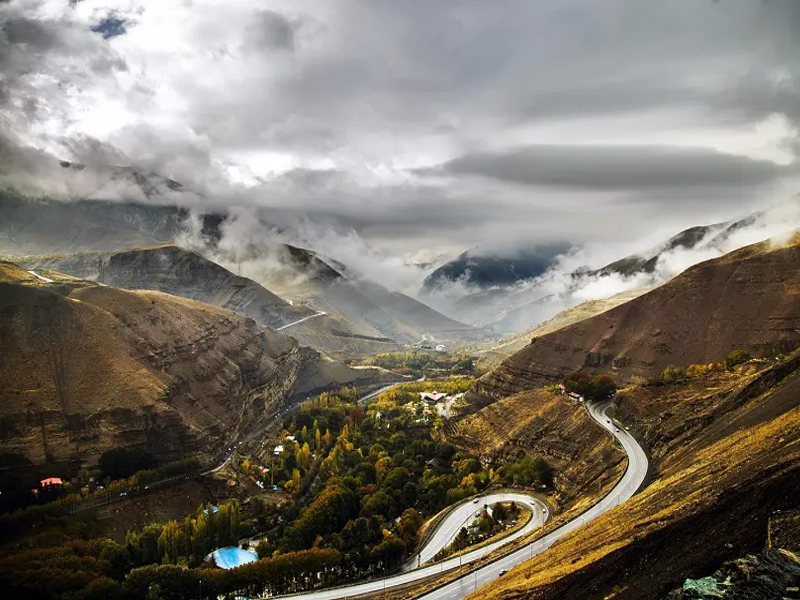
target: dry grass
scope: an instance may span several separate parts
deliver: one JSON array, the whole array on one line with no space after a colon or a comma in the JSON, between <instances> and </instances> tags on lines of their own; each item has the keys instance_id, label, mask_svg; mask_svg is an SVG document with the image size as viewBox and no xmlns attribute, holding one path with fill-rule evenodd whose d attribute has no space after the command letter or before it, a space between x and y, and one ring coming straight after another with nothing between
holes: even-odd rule
<instances>
[{"instance_id":1,"label":"dry grass","mask_svg":"<svg viewBox=\"0 0 800 600\"><path fill-rule=\"evenodd\" d=\"M772 510L795 500L791 483L800 479L800 380L795 372L776 377L777 366L754 375L710 377L707 395L702 395L698 381L687 387L688 397L684 403L673 402L671 414L660 413L660 424L649 426L654 432L660 427L677 433L673 439L664 434L660 439L662 454L655 479L642 493L560 541L547 552L517 568L480 592L483 598L542 598L573 597L592 598L656 598L685 576L711 569L722 559L758 548L766 539L766 523ZM712 418L702 419L702 425L681 432L676 426L703 401ZM749 395L747 391L765 379L770 386ZM640 429L646 433L649 425L642 423ZM672 398L680 394L675 390L670 391ZM789 371L798 364L789 362Z\"/></svg>"},{"instance_id":2,"label":"dry grass","mask_svg":"<svg viewBox=\"0 0 800 600\"><path fill-rule=\"evenodd\" d=\"M510 459L521 449L544 458L554 467L556 474L556 489L552 501L563 509L576 503L592 502L602 490L612 484L625 465L625 456L613 442L612 438L595 424L583 408L575 402L540 389L505 398L483 408L452 426L449 436L456 445L471 449L480 448L483 456Z\"/></svg>"}]
</instances>

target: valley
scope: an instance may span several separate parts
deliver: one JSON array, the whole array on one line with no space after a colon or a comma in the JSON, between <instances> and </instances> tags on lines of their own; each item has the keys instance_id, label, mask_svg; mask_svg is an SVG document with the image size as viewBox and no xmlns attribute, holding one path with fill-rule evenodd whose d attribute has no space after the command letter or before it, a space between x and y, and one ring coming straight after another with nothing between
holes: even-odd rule
<instances>
[{"instance_id":1,"label":"valley","mask_svg":"<svg viewBox=\"0 0 800 600\"><path fill-rule=\"evenodd\" d=\"M122 548L131 561L109 587L136 596L141 576L165 589L203 581L207 592L296 593L315 599L389 593L398 598L458 599L471 595L548 598L579 593L582 597L659 598L679 580L759 548L767 522L752 511L794 508L784 490L793 480L794 377L800 363L796 321L796 238L780 243L765 241L701 263L660 286L628 292L569 310L527 334L472 355L475 334L375 285L345 276L312 253L292 249L293 261L313 270L300 295L273 276L281 295L193 251L169 243L117 251L31 256L2 264L3 379L16 382L3 390L2 451L12 470L3 475L9 506L26 506L25 494L36 476L61 476L71 490L85 486L74 500L33 505L0 521L10 539L28 540L30 551L69 555L68 547L44 541L58 529L73 532L54 539ZM438 555L502 503L520 503L533 513L517 526L487 521L483 528L500 528L500 536L446 558ZM118 481L86 479L94 466L121 448L144 452L162 466ZM610 374L618 393L610 400L588 400L559 388L575 370ZM241 544L255 561L226 571L202 562L208 551ZM205 518L194 508L217 506L231 521L196 547L189 543ZM0 553L0 585L15 593L24 553ZM454 327L460 341L449 353L401 343L427 336L453 347L448 331L436 327ZM732 534L719 534L734 513L749 523ZM283 573L299 571L288 581L269 574L272 564ZM655 578L646 564L670 560ZM326 575L311 583L302 574L320 568ZM683 559L675 559L674 537L681 540Z\"/></svg>"}]
</instances>

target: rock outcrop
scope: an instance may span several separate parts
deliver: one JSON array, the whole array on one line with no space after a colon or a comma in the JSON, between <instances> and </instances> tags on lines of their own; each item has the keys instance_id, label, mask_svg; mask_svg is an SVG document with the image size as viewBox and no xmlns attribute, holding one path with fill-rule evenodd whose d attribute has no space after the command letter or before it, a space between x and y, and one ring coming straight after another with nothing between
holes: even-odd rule
<instances>
[{"instance_id":1,"label":"rock outcrop","mask_svg":"<svg viewBox=\"0 0 800 600\"><path fill-rule=\"evenodd\" d=\"M768 549L762 553L753 555L725 563L713 576L696 579L687 579L681 588L672 591L664 600L714 600L723 598L730 600L764 600L800 598L800 558L793 553L785 550Z\"/></svg>"}]
</instances>

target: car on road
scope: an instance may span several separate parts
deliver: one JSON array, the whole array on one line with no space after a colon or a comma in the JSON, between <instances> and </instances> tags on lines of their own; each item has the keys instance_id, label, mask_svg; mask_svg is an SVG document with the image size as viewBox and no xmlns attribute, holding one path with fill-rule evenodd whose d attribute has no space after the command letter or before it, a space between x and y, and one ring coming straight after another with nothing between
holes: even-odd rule
<instances>
[{"instance_id":1,"label":"car on road","mask_svg":"<svg viewBox=\"0 0 800 600\"><path fill-rule=\"evenodd\" d=\"M506 569L504 569L500 571L498 577L501 577L509 571Z\"/></svg>"},{"instance_id":2,"label":"car on road","mask_svg":"<svg viewBox=\"0 0 800 600\"><path fill-rule=\"evenodd\" d=\"M479 499L477 498L473 500L474 505L475 504L478 504L479 503Z\"/></svg>"},{"instance_id":3,"label":"car on road","mask_svg":"<svg viewBox=\"0 0 800 600\"><path fill-rule=\"evenodd\" d=\"M605 421L609 424L611 423L610 419L608 419Z\"/></svg>"},{"instance_id":4,"label":"car on road","mask_svg":"<svg viewBox=\"0 0 800 600\"><path fill-rule=\"evenodd\" d=\"M615 432L619 433L620 431L618 427L615 427L614 430Z\"/></svg>"},{"instance_id":5,"label":"car on road","mask_svg":"<svg viewBox=\"0 0 800 600\"><path fill-rule=\"evenodd\" d=\"M481 511L479 510L474 513L475 518L476 517L479 517L481 515Z\"/></svg>"}]
</instances>

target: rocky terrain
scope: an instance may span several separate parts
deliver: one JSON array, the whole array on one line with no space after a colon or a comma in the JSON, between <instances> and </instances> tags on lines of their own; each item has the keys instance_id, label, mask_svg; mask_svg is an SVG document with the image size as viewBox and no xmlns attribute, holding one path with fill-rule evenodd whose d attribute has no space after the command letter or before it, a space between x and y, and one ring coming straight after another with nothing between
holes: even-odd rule
<instances>
[{"instance_id":1,"label":"rocky terrain","mask_svg":"<svg viewBox=\"0 0 800 600\"><path fill-rule=\"evenodd\" d=\"M586 301L574 307L564 310L526 333L513 336L499 343L487 344L488 348L478 353L489 362L497 362L519 351L529 344L532 339L546 335L573 324L603 313L642 295L654 288L651 286L619 293L607 298Z\"/></svg>"},{"instance_id":2,"label":"rocky terrain","mask_svg":"<svg viewBox=\"0 0 800 600\"><path fill-rule=\"evenodd\" d=\"M28 269L50 269L78 277L121 288L155 290L225 308L254 319L263 325L275 328L315 313L311 309L294 307L265 288L246 278L238 276L221 266L195 253L171 244L160 245L113 252L95 253L91 252L30 258L22 262Z\"/></svg>"},{"instance_id":3,"label":"rocky terrain","mask_svg":"<svg viewBox=\"0 0 800 600\"><path fill-rule=\"evenodd\" d=\"M324 311L331 316L318 339L314 336L318 322L310 322L294 333L305 343L347 356L396 350L396 343L416 342L425 334L443 341L473 339L482 335L472 327L445 316L416 299L360 277L336 261L306 249L269 239L270 226L264 222L265 239L261 246L243 244L232 251L218 247L230 216L223 212L198 214L168 203L168 196L157 196L165 205L136 202L105 202L97 199L68 202L23 197L3 191L0 206L0 256L25 265L55 268L70 274L135 289L157 289L229 308L250 316L271 327L279 326L298 313ZM150 191L151 179L132 178L129 185ZM172 194L183 194L156 178L157 187L167 187ZM196 253L172 245L179 242ZM288 303L279 299L292 299L296 310Z\"/></svg>"},{"instance_id":4,"label":"rocky terrain","mask_svg":"<svg viewBox=\"0 0 800 600\"><path fill-rule=\"evenodd\" d=\"M800 558L791 551L768 549L762 553L748 556L726 563L711 576L695 579L687 579L681 587L674 590L667 595L664 600L714 600L720 598L735 600L764 600L797 598L800 584Z\"/></svg>"},{"instance_id":5,"label":"rocky terrain","mask_svg":"<svg viewBox=\"0 0 800 600\"><path fill-rule=\"evenodd\" d=\"M155 291L130 291L42 271L35 276L12 264L3 262L0 270L0 336L4 341L0 354L0 379L6 383L0 393L0 455L19 464L62 463L93 464L104 450L117 447L144 447L165 461L193 454L212 455L285 405L320 390L345 384L368 384L384 377L376 370L355 370L322 358L315 350L300 346L295 339L258 325L254 320L217 307Z\"/></svg>"},{"instance_id":6,"label":"rocky terrain","mask_svg":"<svg viewBox=\"0 0 800 600\"><path fill-rule=\"evenodd\" d=\"M499 398L539 386L581 366L591 370L614 371L625 377L659 374L668 365L683 366L722 360L734 349L743 348L755 354L774 353L780 348L795 348L800 340L800 248L796 239L785 246L774 246L769 242L752 245L694 266L672 280L646 294L601 314L537 338L519 352L506 360L494 371L479 381L478 392L493 398Z\"/></svg>"},{"instance_id":7,"label":"rocky terrain","mask_svg":"<svg viewBox=\"0 0 800 600\"><path fill-rule=\"evenodd\" d=\"M280 269L276 270L273 263L269 267L248 272L249 276L273 290L284 298L301 298L321 310L345 320L356 329L361 329L368 335L387 337L401 343L417 342L424 335L430 335L441 341L481 338L481 331L449 318L419 301L399 292L393 291L379 284L362 278L333 261L327 261L312 251L287 245L279 255Z\"/></svg>"}]
</instances>

